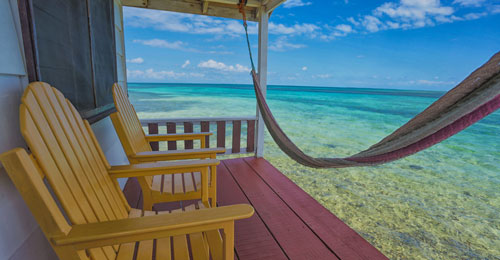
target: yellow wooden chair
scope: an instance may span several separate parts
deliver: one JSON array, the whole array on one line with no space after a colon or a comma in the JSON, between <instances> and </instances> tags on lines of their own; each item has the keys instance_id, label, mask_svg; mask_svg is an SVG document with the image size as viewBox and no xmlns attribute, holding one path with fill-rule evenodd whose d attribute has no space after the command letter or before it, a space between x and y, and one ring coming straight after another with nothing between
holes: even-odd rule
<instances>
[{"instance_id":1,"label":"yellow wooden chair","mask_svg":"<svg viewBox=\"0 0 500 260\"><path fill-rule=\"evenodd\" d=\"M60 259L153 259L153 255L158 259L202 259L234 259L234 220L250 217L253 213L253 208L248 205L236 205L217 208L209 208L207 190L202 188L201 196L202 202L171 212L160 212L146 211L130 208L115 178L153 176L159 174L168 174L181 171L201 171L203 184L208 181L208 168L218 164L218 160L197 160L178 162L166 162L110 167L87 121L83 121L77 111L61 93L44 82L30 83L23 96L20 111L21 132L33 154L29 155L24 149L17 148L0 155L0 160Z\"/></svg>"},{"instance_id":2,"label":"yellow wooden chair","mask_svg":"<svg viewBox=\"0 0 500 260\"><path fill-rule=\"evenodd\" d=\"M111 115L112 121L130 163L134 164L146 162L151 162L172 160L195 159L215 159L217 153L225 153L225 148L205 148L205 137L212 133L192 133L153 135L145 135L140 122L134 108L128 99L127 95L119 85L115 83L113 86L113 94L115 106L117 111ZM188 200L199 196L199 190L201 186L201 180L199 171L192 173L182 173L166 176L144 177L138 179L143 195L143 210L151 210L155 203L183 200ZM167 141L177 141L180 140L199 140L201 149L192 149L169 151L152 151L150 142ZM208 187L209 196L212 208L216 206L216 166L210 167Z\"/></svg>"}]
</instances>

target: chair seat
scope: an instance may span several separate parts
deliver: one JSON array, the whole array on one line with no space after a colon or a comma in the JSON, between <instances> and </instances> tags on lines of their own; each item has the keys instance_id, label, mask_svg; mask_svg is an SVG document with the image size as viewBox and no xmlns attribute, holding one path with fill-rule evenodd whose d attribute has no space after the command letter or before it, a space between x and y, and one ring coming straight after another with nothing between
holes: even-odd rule
<instances>
[{"instance_id":1,"label":"chair seat","mask_svg":"<svg viewBox=\"0 0 500 260\"><path fill-rule=\"evenodd\" d=\"M177 236L131 243L120 244L116 260L130 260L134 259L141 260L150 260L155 259L159 260L174 259L176 260L221 259L222 256L223 244L222 236L218 230L213 231ZM144 211L137 209L131 209L129 218L135 218L145 216L150 216L158 214L169 214L183 211L202 210L206 207L200 202L190 205L184 208L171 211Z\"/></svg>"},{"instance_id":2,"label":"chair seat","mask_svg":"<svg viewBox=\"0 0 500 260\"><path fill-rule=\"evenodd\" d=\"M162 193L173 194L182 194L197 191L201 189L201 175L198 171L193 173L182 173L166 175L158 175L153 177L152 185L151 189L158 192ZM211 176L209 172L208 176L209 186L211 186L210 182Z\"/></svg>"}]
</instances>

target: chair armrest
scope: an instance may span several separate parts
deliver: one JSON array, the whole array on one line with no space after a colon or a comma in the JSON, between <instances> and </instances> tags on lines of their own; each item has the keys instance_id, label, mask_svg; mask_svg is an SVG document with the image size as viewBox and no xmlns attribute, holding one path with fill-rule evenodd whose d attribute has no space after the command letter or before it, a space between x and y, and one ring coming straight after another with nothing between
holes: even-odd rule
<instances>
[{"instance_id":1,"label":"chair armrest","mask_svg":"<svg viewBox=\"0 0 500 260\"><path fill-rule=\"evenodd\" d=\"M204 148L200 149L193 149L179 150L159 151L155 151L141 152L134 155L128 156L132 161L143 162L149 162L162 161L175 160L198 159L202 159L211 158L215 159L216 154L225 153L225 148Z\"/></svg>"},{"instance_id":2,"label":"chair armrest","mask_svg":"<svg viewBox=\"0 0 500 260\"><path fill-rule=\"evenodd\" d=\"M185 212L149 216L86 224L74 225L67 235L58 237L52 237L51 239L56 246L70 246L77 250L114 245L123 243L153 239L186 234L219 229L230 228L228 225L233 225L235 220L247 218L254 214L254 210L252 206L244 204L235 205Z\"/></svg>"},{"instance_id":3,"label":"chair armrest","mask_svg":"<svg viewBox=\"0 0 500 260\"><path fill-rule=\"evenodd\" d=\"M203 138L207 136L213 135L213 133L211 132L202 132L198 133L188 133L168 134L156 134L146 135L146 138L148 142L161 141L168 141L189 140L197 140Z\"/></svg>"},{"instance_id":4,"label":"chair armrest","mask_svg":"<svg viewBox=\"0 0 500 260\"><path fill-rule=\"evenodd\" d=\"M124 165L112 166L108 172L111 177L115 178L140 177L158 175L179 173L188 172L200 172L204 171L207 167L216 166L220 164L219 160L213 159L207 160L195 160L185 161L165 162L147 163L128 165Z\"/></svg>"}]
</instances>

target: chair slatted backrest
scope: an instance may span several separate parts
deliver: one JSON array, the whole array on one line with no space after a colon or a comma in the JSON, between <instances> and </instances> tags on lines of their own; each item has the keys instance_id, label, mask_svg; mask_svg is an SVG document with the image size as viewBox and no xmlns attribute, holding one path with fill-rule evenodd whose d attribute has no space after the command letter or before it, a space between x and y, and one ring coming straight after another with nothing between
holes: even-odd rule
<instances>
[{"instance_id":1,"label":"chair slatted backrest","mask_svg":"<svg viewBox=\"0 0 500 260\"><path fill-rule=\"evenodd\" d=\"M21 131L36 160L72 224L82 224L127 218L129 209L121 192L107 173L109 166L87 122L84 122L75 108L60 92L46 83L34 82L29 85L23 95L20 110ZM96 259L115 259L117 247L104 247L89 250L90 255Z\"/></svg>"},{"instance_id":2,"label":"chair slatted backrest","mask_svg":"<svg viewBox=\"0 0 500 260\"><path fill-rule=\"evenodd\" d=\"M120 121L124 125L123 129L127 138L123 141L125 141L124 148L130 151L124 151L128 154L132 155L141 152L151 151L151 145L146 141L146 137L141 125L140 121L134 108L130 102L125 92L116 82L113 86L113 95L115 106L117 110L117 115Z\"/></svg>"},{"instance_id":3,"label":"chair slatted backrest","mask_svg":"<svg viewBox=\"0 0 500 260\"><path fill-rule=\"evenodd\" d=\"M113 86L113 96L115 105L117 112L111 115L111 118L116 129L121 143L127 156L135 155L140 152L152 151L150 144L147 142L146 137L139 119L133 106L130 102L125 91L116 82ZM152 177L143 177L151 186L152 181Z\"/></svg>"}]
</instances>

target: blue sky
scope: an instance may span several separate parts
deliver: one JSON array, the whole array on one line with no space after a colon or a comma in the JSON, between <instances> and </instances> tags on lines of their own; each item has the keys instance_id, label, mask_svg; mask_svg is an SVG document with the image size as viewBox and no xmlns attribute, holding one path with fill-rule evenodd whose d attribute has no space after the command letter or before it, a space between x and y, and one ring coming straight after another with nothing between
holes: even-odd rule
<instances>
[{"instance_id":1,"label":"blue sky","mask_svg":"<svg viewBox=\"0 0 500 260\"><path fill-rule=\"evenodd\" d=\"M270 19L269 32L268 84L279 85L392 88L405 89L447 90L453 87L500 49L500 0L451 0L447 1L429 0L373 1L349 0L289 0L274 11ZM229 19L124 7L125 36L128 82L225 83L252 83L248 71L250 66L241 21ZM257 23L249 23L254 56L257 52Z\"/></svg>"}]
</instances>

